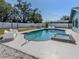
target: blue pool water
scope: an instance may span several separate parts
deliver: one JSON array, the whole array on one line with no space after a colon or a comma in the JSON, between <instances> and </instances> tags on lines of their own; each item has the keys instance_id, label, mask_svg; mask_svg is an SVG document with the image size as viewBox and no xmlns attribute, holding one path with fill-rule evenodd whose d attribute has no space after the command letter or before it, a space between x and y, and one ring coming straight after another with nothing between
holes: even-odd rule
<instances>
[{"instance_id":1,"label":"blue pool water","mask_svg":"<svg viewBox=\"0 0 79 59\"><path fill-rule=\"evenodd\" d=\"M24 34L24 38L30 41L44 41L52 39L50 38L52 37L56 34L65 34L65 31L64 30L54 29L42 29L44 30L31 31L32 32L22 33Z\"/></svg>"}]
</instances>

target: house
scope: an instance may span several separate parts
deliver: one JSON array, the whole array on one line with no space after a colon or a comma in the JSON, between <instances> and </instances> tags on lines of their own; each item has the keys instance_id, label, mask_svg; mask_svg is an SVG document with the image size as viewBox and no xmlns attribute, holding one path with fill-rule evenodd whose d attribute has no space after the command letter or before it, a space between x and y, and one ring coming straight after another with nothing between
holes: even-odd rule
<instances>
[{"instance_id":1,"label":"house","mask_svg":"<svg viewBox=\"0 0 79 59\"><path fill-rule=\"evenodd\" d=\"M72 21L72 25L73 23L72 28L72 29L78 33L79 33L79 7L75 7L73 8L72 8L71 12L71 16L70 17Z\"/></svg>"}]
</instances>

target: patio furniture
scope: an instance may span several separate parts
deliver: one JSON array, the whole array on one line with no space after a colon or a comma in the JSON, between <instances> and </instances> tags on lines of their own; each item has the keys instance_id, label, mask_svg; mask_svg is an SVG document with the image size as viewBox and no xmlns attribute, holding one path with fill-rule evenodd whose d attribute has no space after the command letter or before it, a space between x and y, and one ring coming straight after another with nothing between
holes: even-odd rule
<instances>
[{"instance_id":1,"label":"patio furniture","mask_svg":"<svg viewBox=\"0 0 79 59\"><path fill-rule=\"evenodd\" d=\"M1 38L0 43L8 42L14 40L16 36L16 33L14 32L7 31L9 32L5 31L4 32L4 33Z\"/></svg>"},{"instance_id":2,"label":"patio furniture","mask_svg":"<svg viewBox=\"0 0 79 59\"><path fill-rule=\"evenodd\" d=\"M76 44L76 43L73 37L71 36L73 35L65 34L56 34L55 36L51 38L52 40L64 42Z\"/></svg>"},{"instance_id":3,"label":"patio furniture","mask_svg":"<svg viewBox=\"0 0 79 59\"><path fill-rule=\"evenodd\" d=\"M7 32L9 33L5 33L3 36L3 39L14 39L16 37L16 33L12 32Z\"/></svg>"},{"instance_id":4,"label":"patio furniture","mask_svg":"<svg viewBox=\"0 0 79 59\"><path fill-rule=\"evenodd\" d=\"M4 37L0 36L0 40L4 39L2 38Z\"/></svg>"},{"instance_id":5,"label":"patio furniture","mask_svg":"<svg viewBox=\"0 0 79 59\"><path fill-rule=\"evenodd\" d=\"M3 35L0 36L0 41L3 40ZM6 30L5 29L4 33L8 33L10 31Z\"/></svg>"}]
</instances>

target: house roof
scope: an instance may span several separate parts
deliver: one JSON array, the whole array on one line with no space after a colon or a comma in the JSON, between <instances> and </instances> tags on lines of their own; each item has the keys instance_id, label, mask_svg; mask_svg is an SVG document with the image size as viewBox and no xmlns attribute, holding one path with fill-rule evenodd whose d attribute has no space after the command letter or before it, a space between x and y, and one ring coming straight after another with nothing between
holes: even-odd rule
<instances>
[{"instance_id":1,"label":"house roof","mask_svg":"<svg viewBox=\"0 0 79 59\"><path fill-rule=\"evenodd\" d=\"M71 9L78 11L79 11L79 7L74 7Z\"/></svg>"}]
</instances>

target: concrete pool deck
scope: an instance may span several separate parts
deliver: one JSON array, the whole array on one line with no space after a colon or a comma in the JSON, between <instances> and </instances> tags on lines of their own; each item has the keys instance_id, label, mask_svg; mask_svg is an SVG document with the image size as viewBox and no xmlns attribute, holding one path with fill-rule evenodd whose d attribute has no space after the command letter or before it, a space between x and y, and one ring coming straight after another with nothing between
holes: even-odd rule
<instances>
[{"instance_id":1,"label":"concrete pool deck","mask_svg":"<svg viewBox=\"0 0 79 59\"><path fill-rule=\"evenodd\" d=\"M3 43L3 44L11 47L21 51L28 54L32 55L40 59L79 59L79 34L78 34L70 29L65 29L66 31L66 33L71 34L74 38L76 42L76 45L63 42L55 41L51 40L45 41L30 41L28 42L24 39L22 34L18 33L17 37L12 41L11 42Z\"/></svg>"}]
</instances>

